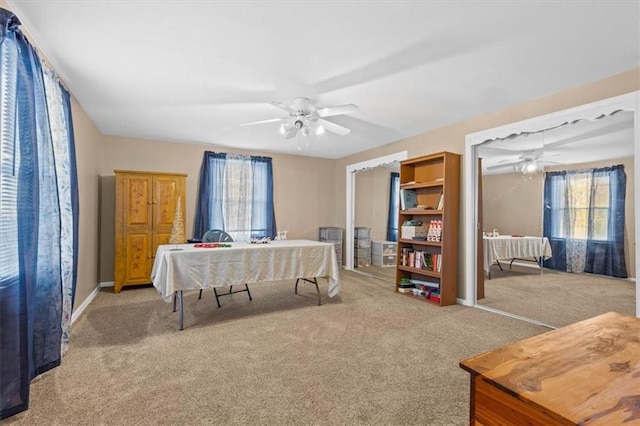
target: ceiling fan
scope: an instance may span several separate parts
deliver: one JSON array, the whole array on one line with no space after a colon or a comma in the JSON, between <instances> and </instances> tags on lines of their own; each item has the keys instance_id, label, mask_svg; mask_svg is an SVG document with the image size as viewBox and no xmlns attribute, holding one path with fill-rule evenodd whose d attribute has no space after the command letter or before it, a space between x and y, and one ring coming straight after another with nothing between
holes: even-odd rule
<instances>
[{"instance_id":1,"label":"ceiling fan","mask_svg":"<svg viewBox=\"0 0 640 426\"><path fill-rule=\"evenodd\" d=\"M342 136L349 134L351 130L342 126L325 119L327 117L352 113L360 110L355 104L349 104L330 107L316 107L309 98L300 97L295 99L291 105L287 106L279 102L270 102L271 105L288 113L286 117L277 118L241 124L241 126L245 126L276 122L280 122L280 131L284 136L286 140L295 137L299 132L304 136L308 136L312 131L317 134L321 134L326 130Z\"/></svg>"},{"instance_id":2,"label":"ceiling fan","mask_svg":"<svg viewBox=\"0 0 640 426\"><path fill-rule=\"evenodd\" d=\"M553 164L559 164L553 162L547 161L545 157L549 157L549 155L542 157L538 151L527 151L514 160L503 160L492 166L487 167L487 171L491 171L502 170L511 168L516 172L520 172L524 174L528 173L532 173L537 171L544 167L544 165ZM558 154L553 154L550 156L554 156Z\"/></svg>"}]
</instances>

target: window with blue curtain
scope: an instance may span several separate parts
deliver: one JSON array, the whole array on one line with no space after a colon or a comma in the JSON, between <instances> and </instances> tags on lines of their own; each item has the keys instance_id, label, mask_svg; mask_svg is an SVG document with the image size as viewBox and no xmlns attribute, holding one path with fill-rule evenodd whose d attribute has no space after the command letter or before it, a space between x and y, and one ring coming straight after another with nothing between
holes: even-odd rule
<instances>
[{"instance_id":1,"label":"window with blue curtain","mask_svg":"<svg viewBox=\"0 0 640 426\"><path fill-rule=\"evenodd\" d=\"M627 278L624 247L626 175L622 164L617 166L570 171L549 172L545 174L543 233L549 240L553 254L552 258L545 260L545 267L570 272L587 272L623 278Z\"/></svg>"},{"instance_id":2,"label":"window with blue curtain","mask_svg":"<svg viewBox=\"0 0 640 426\"><path fill-rule=\"evenodd\" d=\"M208 229L220 229L230 234L234 241L248 241L254 237L267 237L274 238L277 232L274 213L273 192L273 178L272 159L268 157L239 155L205 151L201 167L193 239L200 239Z\"/></svg>"},{"instance_id":3,"label":"window with blue curtain","mask_svg":"<svg viewBox=\"0 0 640 426\"><path fill-rule=\"evenodd\" d=\"M53 72L40 59L19 28L20 22L12 12L0 8L0 137L0 420L28 409L30 382L36 376L58 365L67 348L77 272L78 234L78 202L76 165L69 93L62 86Z\"/></svg>"},{"instance_id":4,"label":"window with blue curtain","mask_svg":"<svg viewBox=\"0 0 640 426\"><path fill-rule=\"evenodd\" d=\"M392 241L396 242L398 238L398 222L399 200L399 173L395 172L390 172L389 203L387 230L387 241Z\"/></svg>"}]
</instances>

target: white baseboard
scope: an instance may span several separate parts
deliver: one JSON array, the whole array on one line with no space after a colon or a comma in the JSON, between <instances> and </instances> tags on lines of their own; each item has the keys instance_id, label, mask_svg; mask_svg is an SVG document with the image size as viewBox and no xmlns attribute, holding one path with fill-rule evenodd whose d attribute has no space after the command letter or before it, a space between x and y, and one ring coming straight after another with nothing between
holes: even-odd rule
<instances>
[{"instance_id":1,"label":"white baseboard","mask_svg":"<svg viewBox=\"0 0 640 426\"><path fill-rule=\"evenodd\" d=\"M99 284L92 292L83 302L81 305L73 310L71 321L71 326L76 321L87 307L93 300L98 294L101 286Z\"/></svg>"},{"instance_id":2,"label":"white baseboard","mask_svg":"<svg viewBox=\"0 0 640 426\"><path fill-rule=\"evenodd\" d=\"M114 281L110 281L108 282L100 282L98 285L79 307L73 310L71 321L72 325L82 313L98 294L101 288L108 287L114 287Z\"/></svg>"}]
</instances>

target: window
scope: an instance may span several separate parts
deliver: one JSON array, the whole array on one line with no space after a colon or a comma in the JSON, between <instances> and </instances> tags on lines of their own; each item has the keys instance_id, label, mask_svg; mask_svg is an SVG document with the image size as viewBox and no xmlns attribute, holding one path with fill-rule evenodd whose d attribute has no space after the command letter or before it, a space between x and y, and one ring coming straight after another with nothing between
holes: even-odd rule
<instances>
[{"instance_id":1,"label":"window","mask_svg":"<svg viewBox=\"0 0 640 426\"><path fill-rule=\"evenodd\" d=\"M552 237L562 238L581 239L585 240L590 239L606 241L611 239L609 234L610 192L610 177L605 175L594 176L590 173L578 173L571 175L566 175L563 179L555 178L556 183L552 187L552 199L557 201L551 205L554 225L550 233ZM590 221L592 225L590 230Z\"/></svg>"},{"instance_id":2,"label":"window","mask_svg":"<svg viewBox=\"0 0 640 426\"><path fill-rule=\"evenodd\" d=\"M549 172L545 173L543 235L548 238L554 256L544 262L545 267L576 273L585 272L627 278L624 249L626 178L624 166L620 164L609 167L572 171Z\"/></svg>"},{"instance_id":3,"label":"window","mask_svg":"<svg viewBox=\"0 0 640 426\"><path fill-rule=\"evenodd\" d=\"M221 153L205 152L200 177L200 185L196 209L197 213L194 228L194 238L200 238L208 229L220 229L226 231L236 241L248 241L253 237L274 237L276 232L273 203L273 179L271 158L265 157L236 155Z\"/></svg>"}]
</instances>

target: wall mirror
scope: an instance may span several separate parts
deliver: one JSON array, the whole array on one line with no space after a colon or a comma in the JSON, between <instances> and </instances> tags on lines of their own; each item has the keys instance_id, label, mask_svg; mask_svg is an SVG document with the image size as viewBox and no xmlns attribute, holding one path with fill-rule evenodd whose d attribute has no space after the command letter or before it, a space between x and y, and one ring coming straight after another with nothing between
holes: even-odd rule
<instances>
[{"instance_id":1,"label":"wall mirror","mask_svg":"<svg viewBox=\"0 0 640 426\"><path fill-rule=\"evenodd\" d=\"M361 273L381 280L388 283L395 283L395 266L373 266L374 256L373 252L374 248L370 247L370 260L367 267L364 262L357 266L359 253L366 259L366 250L358 252L354 231L354 227L363 227L370 228L370 237L372 245L386 240L389 199L390 173L399 171L399 163L409 157L407 151L400 152L349 165L346 169L346 222L343 265L345 269Z\"/></svg>"},{"instance_id":2,"label":"wall mirror","mask_svg":"<svg viewBox=\"0 0 640 426\"><path fill-rule=\"evenodd\" d=\"M398 215L398 199L400 162L396 161L375 167L357 171L355 175L354 198L354 225L361 230L354 235L354 271L375 278L391 283L395 283L397 246L392 241L397 240L397 235L390 242L387 234L389 217L390 212L397 222ZM392 172L397 176L393 183L395 188L396 202L390 200L392 188Z\"/></svg>"},{"instance_id":3,"label":"wall mirror","mask_svg":"<svg viewBox=\"0 0 640 426\"><path fill-rule=\"evenodd\" d=\"M638 186L635 170L635 152L639 146L638 92L609 99L467 136L465 169L468 186L465 202L467 222L473 224L465 235L467 266L466 300L479 307L552 327L559 327L609 311L638 316L638 295L636 277L637 252L635 244L638 220L636 205Z\"/></svg>"}]
</instances>

